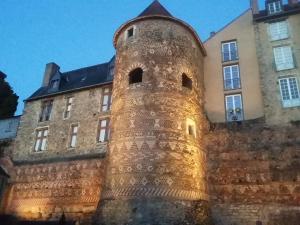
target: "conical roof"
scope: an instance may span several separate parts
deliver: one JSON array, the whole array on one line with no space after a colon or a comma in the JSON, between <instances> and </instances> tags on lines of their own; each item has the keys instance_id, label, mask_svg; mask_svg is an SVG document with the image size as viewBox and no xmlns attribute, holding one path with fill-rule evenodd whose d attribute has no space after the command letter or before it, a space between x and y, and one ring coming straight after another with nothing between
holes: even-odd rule
<instances>
[{"instance_id":1,"label":"conical roof","mask_svg":"<svg viewBox=\"0 0 300 225\"><path fill-rule=\"evenodd\" d=\"M154 0L153 3L148 6L138 17L151 16L159 15L160 16L164 16L173 17L164 6L162 6L158 0Z\"/></svg>"}]
</instances>

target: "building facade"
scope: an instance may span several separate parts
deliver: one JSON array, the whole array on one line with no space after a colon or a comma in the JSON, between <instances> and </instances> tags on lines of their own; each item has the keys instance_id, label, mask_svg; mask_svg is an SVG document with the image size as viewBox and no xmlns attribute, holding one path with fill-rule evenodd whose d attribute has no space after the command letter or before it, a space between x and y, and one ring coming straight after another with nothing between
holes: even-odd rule
<instances>
[{"instance_id":1,"label":"building facade","mask_svg":"<svg viewBox=\"0 0 300 225\"><path fill-rule=\"evenodd\" d=\"M80 224L117 225L125 224L136 225L202 224L229 225L235 224L248 225L297 225L300 218L300 96L299 88L300 76L299 64L300 60L300 2L292 0L285 4L280 0L266 0L265 10L259 10L257 1L251 0L251 8L202 43L192 27L172 15L156 0L136 18L125 23L115 32L114 41L116 55L109 62L68 72L61 72L59 66L54 63L47 64L41 88L27 99L12 151L4 156L11 159L11 163L1 163L10 175L9 184L4 191L3 212L28 220L57 220L64 212L68 219L77 220Z\"/></svg>"}]
</instances>

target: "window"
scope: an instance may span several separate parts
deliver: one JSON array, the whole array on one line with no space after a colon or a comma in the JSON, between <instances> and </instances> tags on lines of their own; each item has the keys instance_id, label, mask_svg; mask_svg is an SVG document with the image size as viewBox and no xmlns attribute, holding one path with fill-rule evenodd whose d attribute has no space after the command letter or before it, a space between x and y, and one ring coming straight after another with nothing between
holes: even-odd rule
<instances>
[{"instance_id":1,"label":"window","mask_svg":"<svg viewBox=\"0 0 300 225\"><path fill-rule=\"evenodd\" d=\"M239 70L239 66L237 65L230 65L232 66L227 66L223 68L224 80L224 89L227 90L237 89L241 88L240 79Z\"/></svg>"},{"instance_id":2,"label":"window","mask_svg":"<svg viewBox=\"0 0 300 225\"><path fill-rule=\"evenodd\" d=\"M280 88L283 105L283 107L287 108L288 107L293 107L300 106L300 96L298 84L297 79L294 77L288 77L290 78L285 78L279 79Z\"/></svg>"},{"instance_id":3,"label":"window","mask_svg":"<svg viewBox=\"0 0 300 225\"><path fill-rule=\"evenodd\" d=\"M101 107L101 111L104 112L109 111L111 108L112 99L112 95L111 91L112 93L111 87L107 87L103 89L102 96Z\"/></svg>"},{"instance_id":4,"label":"window","mask_svg":"<svg viewBox=\"0 0 300 225\"><path fill-rule=\"evenodd\" d=\"M186 133L190 136L196 138L196 126L195 121L189 118L186 120L186 124L187 128Z\"/></svg>"},{"instance_id":5,"label":"window","mask_svg":"<svg viewBox=\"0 0 300 225\"><path fill-rule=\"evenodd\" d=\"M233 42L228 42L222 43L222 50L223 60L224 62L229 61L237 60L238 58L237 46L237 42L235 41L231 41Z\"/></svg>"},{"instance_id":6,"label":"window","mask_svg":"<svg viewBox=\"0 0 300 225\"><path fill-rule=\"evenodd\" d=\"M182 86L188 88L188 89L192 89L192 81L184 72L182 75Z\"/></svg>"},{"instance_id":7,"label":"window","mask_svg":"<svg viewBox=\"0 0 300 225\"><path fill-rule=\"evenodd\" d=\"M50 87L53 89L57 89L59 85L59 81L57 78L56 80L52 80L50 84Z\"/></svg>"},{"instance_id":8,"label":"window","mask_svg":"<svg viewBox=\"0 0 300 225\"><path fill-rule=\"evenodd\" d=\"M35 152L39 152L44 151L47 149L47 142L48 132L48 128L44 128L42 129L38 129L36 132L36 139L34 149Z\"/></svg>"},{"instance_id":9,"label":"window","mask_svg":"<svg viewBox=\"0 0 300 225\"><path fill-rule=\"evenodd\" d=\"M275 2L268 3L268 6L269 14L273 14L276 13L281 12L282 8L281 10L281 2L279 1L273 1Z\"/></svg>"},{"instance_id":10,"label":"window","mask_svg":"<svg viewBox=\"0 0 300 225\"><path fill-rule=\"evenodd\" d=\"M141 68L137 68L133 70L129 73L129 84L140 83L142 82L143 74L143 70Z\"/></svg>"},{"instance_id":11,"label":"window","mask_svg":"<svg viewBox=\"0 0 300 225\"><path fill-rule=\"evenodd\" d=\"M229 95L225 96L226 106L226 113L227 121L239 121L243 120L243 113L242 98L241 94L237 94L235 95Z\"/></svg>"},{"instance_id":12,"label":"window","mask_svg":"<svg viewBox=\"0 0 300 225\"><path fill-rule=\"evenodd\" d=\"M98 138L98 142L104 142L108 141L110 133L109 126L109 121L110 123L109 119L103 119L99 121L99 127Z\"/></svg>"},{"instance_id":13,"label":"window","mask_svg":"<svg viewBox=\"0 0 300 225\"><path fill-rule=\"evenodd\" d=\"M127 32L127 38L133 37L134 35L134 28L132 27L128 29Z\"/></svg>"},{"instance_id":14,"label":"window","mask_svg":"<svg viewBox=\"0 0 300 225\"><path fill-rule=\"evenodd\" d=\"M189 133L188 131L189 135L194 136L195 136L195 133L194 126L190 125L189 124L188 129Z\"/></svg>"},{"instance_id":15,"label":"window","mask_svg":"<svg viewBox=\"0 0 300 225\"><path fill-rule=\"evenodd\" d=\"M46 100L48 101L43 101L42 103L41 112L39 120L41 122L45 121L49 121L50 119L53 103L53 100Z\"/></svg>"},{"instance_id":16,"label":"window","mask_svg":"<svg viewBox=\"0 0 300 225\"><path fill-rule=\"evenodd\" d=\"M290 46L280 46L282 47L277 47L272 50L274 50L274 54L277 71L285 70L288 69L292 69L294 68L294 64L292 50Z\"/></svg>"},{"instance_id":17,"label":"window","mask_svg":"<svg viewBox=\"0 0 300 225\"><path fill-rule=\"evenodd\" d=\"M68 97L66 100L66 108L64 113L64 117L65 119L70 117L70 115L73 103L73 97Z\"/></svg>"},{"instance_id":18,"label":"window","mask_svg":"<svg viewBox=\"0 0 300 225\"><path fill-rule=\"evenodd\" d=\"M69 147L74 148L76 147L77 139L78 129L78 125L72 125L71 128L70 143Z\"/></svg>"},{"instance_id":19,"label":"window","mask_svg":"<svg viewBox=\"0 0 300 225\"><path fill-rule=\"evenodd\" d=\"M269 25L269 29L270 39L273 41L284 39L285 39L289 37L288 30L288 26L287 21L279 21L281 22L270 23Z\"/></svg>"}]
</instances>

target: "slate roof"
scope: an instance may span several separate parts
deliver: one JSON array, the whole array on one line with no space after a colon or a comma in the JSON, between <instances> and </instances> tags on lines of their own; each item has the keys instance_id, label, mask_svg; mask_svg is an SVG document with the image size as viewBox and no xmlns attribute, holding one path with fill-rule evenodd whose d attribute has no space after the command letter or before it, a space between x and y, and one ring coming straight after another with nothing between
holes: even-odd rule
<instances>
[{"instance_id":1,"label":"slate roof","mask_svg":"<svg viewBox=\"0 0 300 225\"><path fill-rule=\"evenodd\" d=\"M100 64L71 71L67 72L61 73L61 80L57 91L50 91L50 88L48 86L39 88L36 92L31 95L26 101L28 101L48 96L58 94L63 92L67 92L75 90L82 89L93 86L102 84L111 83L114 77L109 76L110 65L114 62L114 56L111 61L106 63Z\"/></svg>"},{"instance_id":2,"label":"slate roof","mask_svg":"<svg viewBox=\"0 0 300 225\"><path fill-rule=\"evenodd\" d=\"M163 16L174 17L168 11L165 7L160 4L159 1L156 0L146 8L138 17L150 16L159 15Z\"/></svg>"}]
</instances>

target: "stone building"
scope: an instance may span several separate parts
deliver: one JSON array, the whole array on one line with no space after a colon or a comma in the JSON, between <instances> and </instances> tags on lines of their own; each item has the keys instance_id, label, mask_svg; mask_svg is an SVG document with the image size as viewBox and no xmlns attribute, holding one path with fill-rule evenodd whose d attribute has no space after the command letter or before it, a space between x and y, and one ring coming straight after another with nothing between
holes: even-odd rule
<instances>
[{"instance_id":1,"label":"stone building","mask_svg":"<svg viewBox=\"0 0 300 225\"><path fill-rule=\"evenodd\" d=\"M300 217L300 96L298 84L300 80L299 62L300 58L300 2L291 0L286 5L280 0L266 0L266 9L259 10L257 0L251 0L251 8L217 32L213 32L210 38L202 43L195 31L189 25L173 16L156 0L137 17L123 24L114 35L115 56L109 62L68 72L62 72L56 63L47 63L41 88L27 99L12 152L8 154L12 165L1 163L10 175L9 182L4 195L4 212L28 220L57 220L64 212L68 219L77 220L80 224L119 225L213 224L218 225L297 225Z\"/></svg>"}]
</instances>

